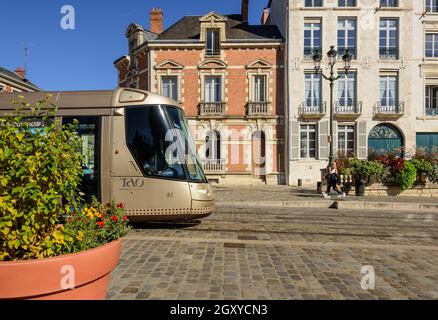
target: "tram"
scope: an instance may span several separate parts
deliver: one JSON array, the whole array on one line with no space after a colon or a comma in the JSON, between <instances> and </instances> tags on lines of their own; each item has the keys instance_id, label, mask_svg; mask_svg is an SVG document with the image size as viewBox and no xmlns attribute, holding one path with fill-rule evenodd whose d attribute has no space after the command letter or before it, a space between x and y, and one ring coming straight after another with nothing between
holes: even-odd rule
<instances>
[{"instance_id":1,"label":"tram","mask_svg":"<svg viewBox=\"0 0 438 320\"><path fill-rule=\"evenodd\" d=\"M48 93L52 95L50 102L56 104L58 108L56 120L66 124L78 121L78 132L82 138L83 174L81 189L87 199L94 196L103 203L109 202L114 199L125 204L127 214L131 221L172 221L191 220L205 217L213 213L215 208L213 190L206 177L198 159L188 123L183 110L177 102L168 98L142 90L126 88L118 88L110 91L85 91L4 93L0 93L0 114L13 111L17 108L12 104L12 99L16 99L20 95L25 97L25 101L33 105L40 100L44 100Z\"/></svg>"}]
</instances>

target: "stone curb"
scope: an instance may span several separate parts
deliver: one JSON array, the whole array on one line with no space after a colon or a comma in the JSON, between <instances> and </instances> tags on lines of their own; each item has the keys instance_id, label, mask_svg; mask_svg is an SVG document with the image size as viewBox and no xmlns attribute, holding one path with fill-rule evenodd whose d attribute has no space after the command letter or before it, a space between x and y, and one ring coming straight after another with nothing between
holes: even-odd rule
<instances>
[{"instance_id":1,"label":"stone curb","mask_svg":"<svg viewBox=\"0 0 438 320\"><path fill-rule=\"evenodd\" d=\"M317 201L249 201L219 202L216 203L217 206L228 206L261 207L279 207L302 208L333 208L343 210L353 209L360 210L384 210L410 212L414 211L423 212L438 212L438 203L428 203L430 204L414 203L388 202L376 202L354 201L342 201L321 200Z\"/></svg>"}]
</instances>

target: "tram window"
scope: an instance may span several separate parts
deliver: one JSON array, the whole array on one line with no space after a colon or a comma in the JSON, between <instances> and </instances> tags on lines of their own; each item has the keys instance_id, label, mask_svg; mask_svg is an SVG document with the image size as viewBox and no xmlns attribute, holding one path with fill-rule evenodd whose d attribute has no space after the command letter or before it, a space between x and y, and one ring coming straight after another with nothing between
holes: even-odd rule
<instances>
[{"instance_id":1,"label":"tram window","mask_svg":"<svg viewBox=\"0 0 438 320\"><path fill-rule=\"evenodd\" d=\"M166 158L166 152L173 142L171 141L166 141L166 135L168 130L175 129L169 124L165 109L160 106L149 106L145 107L137 107L127 108L126 113L126 134L127 144L133 156L142 170L144 175L173 179L184 180L186 179L182 161L173 161L174 159Z\"/></svg>"},{"instance_id":2,"label":"tram window","mask_svg":"<svg viewBox=\"0 0 438 320\"><path fill-rule=\"evenodd\" d=\"M85 195L85 200L88 202L92 201L93 196L99 198L99 191L100 173L99 171L100 151L99 127L100 121L99 117L90 117L81 116L77 117L63 117L63 124L72 123L76 118L79 122L77 129L81 139L82 162L83 176L80 188Z\"/></svg>"}]
</instances>

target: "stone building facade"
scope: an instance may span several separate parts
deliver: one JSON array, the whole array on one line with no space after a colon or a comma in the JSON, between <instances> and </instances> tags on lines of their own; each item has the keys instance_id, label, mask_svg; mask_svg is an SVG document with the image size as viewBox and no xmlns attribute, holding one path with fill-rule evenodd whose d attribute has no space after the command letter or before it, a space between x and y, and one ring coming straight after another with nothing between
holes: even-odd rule
<instances>
[{"instance_id":1,"label":"stone building facade","mask_svg":"<svg viewBox=\"0 0 438 320\"><path fill-rule=\"evenodd\" d=\"M324 56L322 63L323 71L327 74L328 68L326 53L333 44L341 54L348 48L355 54L348 75L343 73L343 61L339 58L336 65L340 76L334 87L335 132L333 138L336 154L341 153L365 159L372 152L380 152L384 150L398 150L407 158L413 155L419 147L430 149L438 146L438 5L436 0L270 0L269 4L270 12L269 23L277 26L286 40L285 59L287 68L286 83L287 108L288 184L295 185L300 181L313 187L321 179L320 170L327 165L328 157L329 122L329 83L314 73L314 63L311 55L319 48Z\"/></svg>"},{"instance_id":2,"label":"stone building facade","mask_svg":"<svg viewBox=\"0 0 438 320\"><path fill-rule=\"evenodd\" d=\"M159 9L153 9L150 14L151 26L149 31L137 24L131 24L126 33L129 43L129 54L114 62L118 72L120 86L140 88L171 97L183 106L194 134L201 162L210 181L233 184L246 184L263 183L276 184L285 182L284 107L284 86L283 40L276 26L268 25L249 25L248 20L248 0L242 0L242 14L222 15L213 11L203 16L186 16L163 32L163 12Z\"/></svg>"},{"instance_id":3,"label":"stone building facade","mask_svg":"<svg viewBox=\"0 0 438 320\"><path fill-rule=\"evenodd\" d=\"M20 67L16 68L15 72L10 71L6 69L0 67L0 92L9 92L7 93L16 92L23 92L40 91L42 90L27 79L26 78L26 74L24 69Z\"/></svg>"}]
</instances>

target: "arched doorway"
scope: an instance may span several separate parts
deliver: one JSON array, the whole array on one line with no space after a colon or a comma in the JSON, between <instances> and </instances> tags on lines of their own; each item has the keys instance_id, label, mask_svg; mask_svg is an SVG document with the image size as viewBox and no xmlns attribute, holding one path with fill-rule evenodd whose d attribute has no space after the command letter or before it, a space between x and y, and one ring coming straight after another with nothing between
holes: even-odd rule
<instances>
[{"instance_id":1,"label":"arched doorway","mask_svg":"<svg viewBox=\"0 0 438 320\"><path fill-rule=\"evenodd\" d=\"M252 161L253 175L261 178L265 178L266 174L266 142L265 133L260 130L253 132L252 139Z\"/></svg>"},{"instance_id":2,"label":"arched doorway","mask_svg":"<svg viewBox=\"0 0 438 320\"><path fill-rule=\"evenodd\" d=\"M399 155L403 155L401 148L405 145L404 144L403 137L400 131L393 125L384 123L378 125L372 129L369 135L368 142L368 152L374 152L379 154L396 151Z\"/></svg>"}]
</instances>

